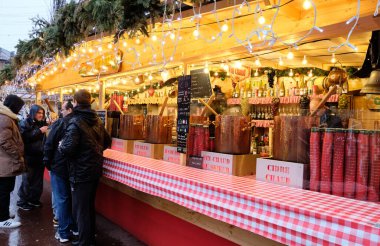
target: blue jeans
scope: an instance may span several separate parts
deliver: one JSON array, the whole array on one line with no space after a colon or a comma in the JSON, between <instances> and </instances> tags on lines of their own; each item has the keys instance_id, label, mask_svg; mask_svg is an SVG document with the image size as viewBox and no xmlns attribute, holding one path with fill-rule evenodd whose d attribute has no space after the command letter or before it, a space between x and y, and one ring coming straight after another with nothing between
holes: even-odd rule
<instances>
[{"instance_id":1,"label":"blue jeans","mask_svg":"<svg viewBox=\"0 0 380 246\"><path fill-rule=\"evenodd\" d=\"M72 215L72 209L71 190L69 180L56 175L52 170L51 175L51 182L52 188L54 195L54 201L56 208L57 216L59 224L58 230L60 237L66 239L70 238L70 230L78 231L74 223Z\"/></svg>"}]
</instances>

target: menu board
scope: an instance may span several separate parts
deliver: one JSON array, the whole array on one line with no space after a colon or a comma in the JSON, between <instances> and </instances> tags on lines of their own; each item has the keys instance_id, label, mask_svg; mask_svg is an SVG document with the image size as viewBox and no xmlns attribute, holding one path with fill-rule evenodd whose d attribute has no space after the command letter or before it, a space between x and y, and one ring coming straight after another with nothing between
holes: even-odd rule
<instances>
[{"instance_id":1,"label":"menu board","mask_svg":"<svg viewBox=\"0 0 380 246\"><path fill-rule=\"evenodd\" d=\"M190 112L191 94L191 89L192 77L188 75L184 76L178 77L178 96L177 101L178 107L177 130L177 151L181 153L186 153L187 136L189 129Z\"/></svg>"},{"instance_id":2,"label":"menu board","mask_svg":"<svg viewBox=\"0 0 380 246\"><path fill-rule=\"evenodd\" d=\"M193 99L198 98L208 98L212 95L212 91L209 73L205 73L203 69L196 69L198 70L194 70L190 71L191 79L191 96Z\"/></svg>"},{"instance_id":3,"label":"menu board","mask_svg":"<svg viewBox=\"0 0 380 246\"><path fill-rule=\"evenodd\" d=\"M98 110L96 111L99 118L101 119L104 126L105 127L106 127L107 117L107 111L105 110Z\"/></svg>"}]
</instances>

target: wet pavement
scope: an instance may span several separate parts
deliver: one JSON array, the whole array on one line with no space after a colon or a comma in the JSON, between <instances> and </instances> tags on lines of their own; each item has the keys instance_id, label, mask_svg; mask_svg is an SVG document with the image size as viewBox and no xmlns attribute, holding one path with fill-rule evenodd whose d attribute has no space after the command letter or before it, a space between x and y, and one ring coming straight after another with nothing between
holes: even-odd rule
<instances>
[{"instance_id":1,"label":"wet pavement","mask_svg":"<svg viewBox=\"0 0 380 246\"><path fill-rule=\"evenodd\" d=\"M21 227L14 229L0 229L0 246L45 246L68 245L72 244L61 244L54 238L55 230L52 222L53 216L51 206L50 184L47 182L44 183L44 192L41 199L43 207L34 209L30 211L24 211L17 208L16 203L18 198L17 195L17 191L20 184L20 177L17 177L15 190L12 194L11 203L11 213L16 215L16 220L22 223ZM97 214L97 245L100 246L105 245L109 246L113 245L117 246L121 245L136 246L144 245L127 232L103 217Z\"/></svg>"}]
</instances>

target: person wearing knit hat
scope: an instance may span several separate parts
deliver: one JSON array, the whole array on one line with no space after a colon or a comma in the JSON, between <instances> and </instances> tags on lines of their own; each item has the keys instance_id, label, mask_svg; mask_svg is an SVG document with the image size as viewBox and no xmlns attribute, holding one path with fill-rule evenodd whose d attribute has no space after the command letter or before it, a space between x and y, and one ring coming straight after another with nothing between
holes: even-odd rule
<instances>
[{"instance_id":1,"label":"person wearing knit hat","mask_svg":"<svg viewBox=\"0 0 380 246\"><path fill-rule=\"evenodd\" d=\"M10 194L14 189L16 176L25 171L25 167L23 155L24 155L24 145L18 126L18 120L17 115L23 106L24 104L23 100L19 97L15 95L10 95L6 97L4 102L0 104L0 228L14 228L18 227L22 224L16 221L12 218L10 218L9 210L10 202Z\"/></svg>"}]
</instances>

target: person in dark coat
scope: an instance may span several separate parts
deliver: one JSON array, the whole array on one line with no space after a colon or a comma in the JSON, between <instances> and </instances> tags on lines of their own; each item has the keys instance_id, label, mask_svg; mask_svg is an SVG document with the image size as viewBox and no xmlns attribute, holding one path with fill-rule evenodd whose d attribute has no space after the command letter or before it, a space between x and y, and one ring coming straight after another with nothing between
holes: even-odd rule
<instances>
[{"instance_id":1,"label":"person in dark coat","mask_svg":"<svg viewBox=\"0 0 380 246\"><path fill-rule=\"evenodd\" d=\"M16 176L25 171L24 157L24 146L20 132L19 132L17 115L25 103L21 98L15 95L9 95L5 98L4 103L0 103L0 228L15 228L21 226L20 222L13 220L9 214L10 200L10 194L14 189Z\"/></svg>"},{"instance_id":2,"label":"person in dark coat","mask_svg":"<svg viewBox=\"0 0 380 246\"><path fill-rule=\"evenodd\" d=\"M76 234L77 230L72 217L71 196L68 167L68 160L58 150L58 144L63 138L68 125L73 116L73 105L70 101L63 103L61 110L62 118L58 119L51 127L44 146L44 157L43 162L47 169L50 170L52 191L54 195L54 203L56 206L56 215L58 219L58 229L55 236L62 244L69 241L71 237L71 230Z\"/></svg>"},{"instance_id":3,"label":"person in dark coat","mask_svg":"<svg viewBox=\"0 0 380 246\"><path fill-rule=\"evenodd\" d=\"M33 105L30 110L29 116L20 123L20 130L24 144L25 160L27 168L27 173L23 174L22 181L18 194L20 199L17 203L18 207L24 210L30 210L35 207L39 207L43 204L39 201L43 191L43 176L44 172L43 157L43 142L48 128L45 119L45 111L40 105Z\"/></svg>"},{"instance_id":4,"label":"person in dark coat","mask_svg":"<svg viewBox=\"0 0 380 246\"><path fill-rule=\"evenodd\" d=\"M59 145L58 149L69 161L69 178L71 186L74 216L78 225L79 239L79 245L95 245L95 202L96 190L103 170L103 151L111 145L111 138L108 134L101 120L95 111L91 109L91 94L86 90L80 90L74 94L74 110L73 117L69 122L65 135Z\"/></svg>"}]
</instances>

